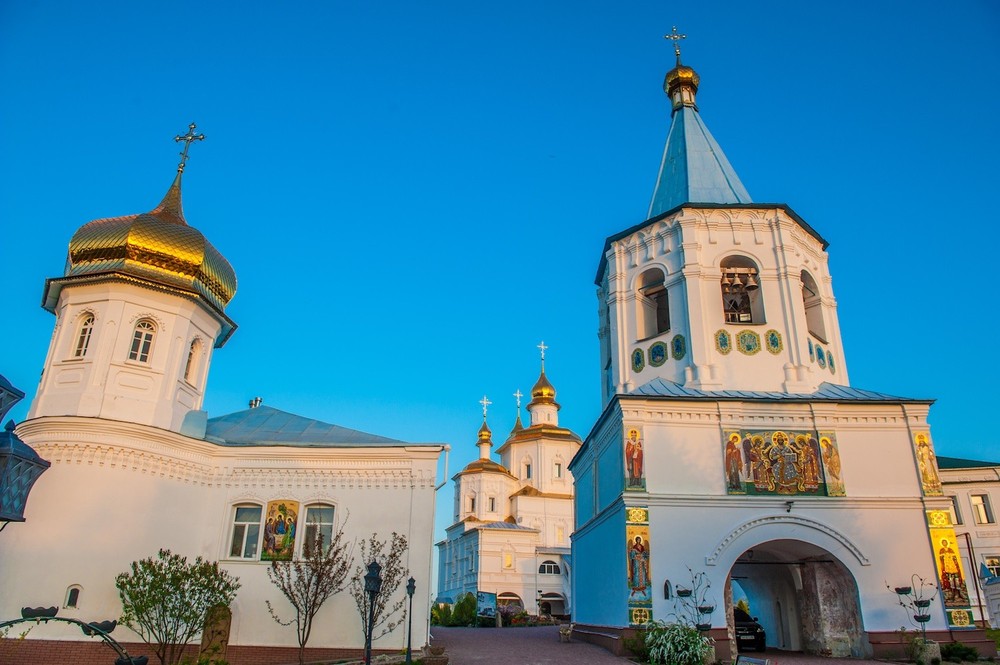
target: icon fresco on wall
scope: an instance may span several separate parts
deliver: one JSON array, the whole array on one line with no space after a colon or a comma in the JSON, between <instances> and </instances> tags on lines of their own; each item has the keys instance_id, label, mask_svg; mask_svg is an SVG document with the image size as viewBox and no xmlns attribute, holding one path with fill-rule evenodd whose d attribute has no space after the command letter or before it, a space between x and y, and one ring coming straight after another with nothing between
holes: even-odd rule
<instances>
[{"instance_id":1,"label":"icon fresco on wall","mask_svg":"<svg viewBox=\"0 0 1000 665\"><path fill-rule=\"evenodd\" d=\"M649 364L654 367L662 366L666 362L667 356L667 346L662 342L656 342L649 347Z\"/></svg>"},{"instance_id":2,"label":"icon fresco on wall","mask_svg":"<svg viewBox=\"0 0 1000 665\"><path fill-rule=\"evenodd\" d=\"M815 347L816 359L818 365L822 368L826 368L826 359L825 354L823 348L818 345Z\"/></svg>"},{"instance_id":3,"label":"icon fresco on wall","mask_svg":"<svg viewBox=\"0 0 1000 665\"><path fill-rule=\"evenodd\" d=\"M645 361L642 349L635 349L632 353L632 368L634 372L641 372L645 365Z\"/></svg>"},{"instance_id":4,"label":"icon fresco on wall","mask_svg":"<svg viewBox=\"0 0 1000 665\"><path fill-rule=\"evenodd\" d=\"M920 473L920 477L923 493L927 496L939 496L943 494L935 455L929 433L925 431L918 431L913 434L915 451Z\"/></svg>"},{"instance_id":5,"label":"icon fresco on wall","mask_svg":"<svg viewBox=\"0 0 1000 665\"><path fill-rule=\"evenodd\" d=\"M626 548L625 552L627 565L628 609L630 624L637 625L649 622L652 618L652 578L650 564L650 547L648 507L628 507L626 511Z\"/></svg>"},{"instance_id":6,"label":"icon fresco on wall","mask_svg":"<svg viewBox=\"0 0 1000 665\"><path fill-rule=\"evenodd\" d=\"M809 357L811 361L815 361L815 353L813 344L811 340L807 340Z\"/></svg>"},{"instance_id":7,"label":"icon fresco on wall","mask_svg":"<svg viewBox=\"0 0 1000 665\"><path fill-rule=\"evenodd\" d=\"M826 483L827 496L846 496L845 484L842 475L842 467L835 433L828 431L819 431L820 452Z\"/></svg>"},{"instance_id":8,"label":"icon fresco on wall","mask_svg":"<svg viewBox=\"0 0 1000 665\"><path fill-rule=\"evenodd\" d=\"M827 357L828 367L831 373L831 374L835 374L836 370L835 371L834 360L832 353L827 352Z\"/></svg>"},{"instance_id":9,"label":"icon fresco on wall","mask_svg":"<svg viewBox=\"0 0 1000 665\"><path fill-rule=\"evenodd\" d=\"M828 433L828 456L838 471L838 477L832 487L826 480L825 463L818 438L813 432L772 430L764 431L725 430L724 435L724 471L727 494L774 495L787 495L806 494L824 496L845 496L843 481L839 477L839 455L835 437Z\"/></svg>"},{"instance_id":10,"label":"icon fresco on wall","mask_svg":"<svg viewBox=\"0 0 1000 665\"><path fill-rule=\"evenodd\" d=\"M927 515L928 529L933 548L939 587L950 627L969 628L968 619L971 615L971 604L956 536L949 512L938 510L928 510Z\"/></svg>"},{"instance_id":11,"label":"icon fresco on wall","mask_svg":"<svg viewBox=\"0 0 1000 665\"><path fill-rule=\"evenodd\" d=\"M624 446L625 478L625 491L646 491L646 481L644 475L644 445L641 426L627 426L623 429L625 433Z\"/></svg>"},{"instance_id":12,"label":"icon fresco on wall","mask_svg":"<svg viewBox=\"0 0 1000 665\"><path fill-rule=\"evenodd\" d=\"M718 352L723 355L728 355L732 349L732 341L729 332L723 329L719 329L715 334L715 344Z\"/></svg>"},{"instance_id":13,"label":"icon fresco on wall","mask_svg":"<svg viewBox=\"0 0 1000 665\"><path fill-rule=\"evenodd\" d=\"M672 357L676 360L680 360L686 355L686 341L683 335L677 334L671 339Z\"/></svg>"},{"instance_id":14,"label":"icon fresco on wall","mask_svg":"<svg viewBox=\"0 0 1000 665\"><path fill-rule=\"evenodd\" d=\"M779 354L783 349L783 342L781 334L777 331L772 329L771 330L767 330L764 337L767 350L771 353L775 355Z\"/></svg>"},{"instance_id":15,"label":"icon fresco on wall","mask_svg":"<svg viewBox=\"0 0 1000 665\"><path fill-rule=\"evenodd\" d=\"M267 504L261 560L268 561L286 561L292 559L299 512L299 503L291 500L276 500Z\"/></svg>"},{"instance_id":16,"label":"icon fresco on wall","mask_svg":"<svg viewBox=\"0 0 1000 665\"><path fill-rule=\"evenodd\" d=\"M761 338L757 332L750 330L743 330L736 334L736 342L738 350L742 353L748 355L756 355L761 349Z\"/></svg>"}]
</instances>

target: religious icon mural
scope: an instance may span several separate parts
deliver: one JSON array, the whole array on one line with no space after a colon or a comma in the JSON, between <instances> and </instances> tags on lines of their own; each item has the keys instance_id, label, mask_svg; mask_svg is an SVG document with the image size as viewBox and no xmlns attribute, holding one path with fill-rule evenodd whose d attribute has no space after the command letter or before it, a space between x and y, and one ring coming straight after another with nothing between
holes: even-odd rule
<instances>
[{"instance_id":1,"label":"religious icon mural","mask_svg":"<svg viewBox=\"0 0 1000 665\"><path fill-rule=\"evenodd\" d=\"M662 342L656 342L649 347L649 362L651 366L656 367L662 366L667 361L667 346Z\"/></svg>"},{"instance_id":2,"label":"religious icon mural","mask_svg":"<svg viewBox=\"0 0 1000 665\"><path fill-rule=\"evenodd\" d=\"M732 341L729 332L723 329L719 329L715 334L715 344L718 352L723 355L728 355L732 349Z\"/></svg>"},{"instance_id":3,"label":"religious icon mural","mask_svg":"<svg viewBox=\"0 0 1000 665\"><path fill-rule=\"evenodd\" d=\"M751 431L725 430L723 455L726 490L728 494L781 495L810 494L822 496L844 496L845 492L840 472L840 459L833 433L827 433L827 451L825 459L820 442L815 433L798 431ZM837 476L828 482L828 467L836 469Z\"/></svg>"},{"instance_id":4,"label":"religious icon mural","mask_svg":"<svg viewBox=\"0 0 1000 665\"><path fill-rule=\"evenodd\" d=\"M642 371L645 366L645 360L643 352L641 349L635 349L632 353L632 367L633 371L637 373Z\"/></svg>"},{"instance_id":5,"label":"religious icon mural","mask_svg":"<svg viewBox=\"0 0 1000 665\"><path fill-rule=\"evenodd\" d=\"M938 576L938 583L950 626L957 628L971 627L971 606L959 548L949 512L938 510L927 511L928 529L933 548Z\"/></svg>"},{"instance_id":6,"label":"religious icon mural","mask_svg":"<svg viewBox=\"0 0 1000 665\"><path fill-rule=\"evenodd\" d=\"M650 567L650 544L648 507L626 507L626 551L629 623L633 625L640 625L652 620L652 579Z\"/></svg>"},{"instance_id":7,"label":"religious icon mural","mask_svg":"<svg viewBox=\"0 0 1000 665\"><path fill-rule=\"evenodd\" d=\"M261 561L287 561L293 558L295 538L298 524L299 506L298 501L284 500L278 500L267 503Z\"/></svg>"},{"instance_id":8,"label":"religious icon mural","mask_svg":"<svg viewBox=\"0 0 1000 665\"><path fill-rule=\"evenodd\" d=\"M925 431L916 431L914 435L914 446L919 469L922 489L925 496L939 496L943 494L935 455L929 433Z\"/></svg>"},{"instance_id":9,"label":"religious icon mural","mask_svg":"<svg viewBox=\"0 0 1000 665\"><path fill-rule=\"evenodd\" d=\"M846 496L845 484L842 475L841 461L835 433L830 431L819 431L820 452L826 483L827 496Z\"/></svg>"},{"instance_id":10,"label":"religious icon mural","mask_svg":"<svg viewBox=\"0 0 1000 665\"><path fill-rule=\"evenodd\" d=\"M646 480L644 474L644 445L641 427L625 425L624 434L625 491L646 491Z\"/></svg>"}]
</instances>

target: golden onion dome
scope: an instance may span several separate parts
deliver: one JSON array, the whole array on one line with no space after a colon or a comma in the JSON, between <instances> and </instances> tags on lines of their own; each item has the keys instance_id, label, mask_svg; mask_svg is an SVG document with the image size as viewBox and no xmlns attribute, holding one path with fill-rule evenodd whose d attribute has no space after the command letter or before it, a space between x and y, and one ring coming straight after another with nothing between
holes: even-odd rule
<instances>
[{"instance_id":1,"label":"golden onion dome","mask_svg":"<svg viewBox=\"0 0 1000 665\"><path fill-rule=\"evenodd\" d=\"M485 420L482 425L478 432L478 439L477 444L487 443L492 445L492 437L491 439L492 431L488 426Z\"/></svg>"},{"instance_id":2,"label":"golden onion dome","mask_svg":"<svg viewBox=\"0 0 1000 665\"><path fill-rule=\"evenodd\" d=\"M223 310L236 293L237 283L235 272L229 263L200 232L187 224L181 206L181 172L176 177L160 204L150 212L127 216L94 220L79 228L70 241L65 273L67 277L108 273L120 273L194 293L204 298L217 309Z\"/></svg>"},{"instance_id":3,"label":"golden onion dome","mask_svg":"<svg viewBox=\"0 0 1000 665\"><path fill-rule=\"evenodd\" d=\"M534 405L539 404L552 404L558 406L555 401L556 391L554 387L547 378L543 369L538 380L531 390L532 399L528 406L529 408Z\"/></svg>"},{"instance_id":4,"label":"golden onion dome","mask_svg":"<svg viewBox=\"0 0 1000 665\"><path fill-rule=\"evenodd\" d=\"M694 92L696 92L700 82L700 78L693 68L678 63L676 67L667 73L664 82L664 89L667 94L672 96L675 89L684 85L692 87Z\"/></svg>"}]
</instances>

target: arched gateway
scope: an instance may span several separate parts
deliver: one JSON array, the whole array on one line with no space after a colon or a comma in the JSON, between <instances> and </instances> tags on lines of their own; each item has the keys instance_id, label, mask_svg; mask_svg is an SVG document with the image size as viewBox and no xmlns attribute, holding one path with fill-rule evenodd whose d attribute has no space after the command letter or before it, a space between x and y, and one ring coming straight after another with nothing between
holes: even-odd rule
<instances>
[{"instance_id":1,"label":"arched gateway","mask_svg":"<svg viewBox=\"0 0 1000 665\"><path fill-rule=\"evenodd\" d=\"M872 654L862 622L857 583L848 568L830 552L816 545L797 540L771 540L747 549L737 558L730 571L729 582L731 603L727 603L727 621L730 634L742 651L753 646L754 637L747 629L736 630L734 607L745 602L748 613L765 630L767 647L830 656L866 657Z\"/></svg>"}]
</instances>

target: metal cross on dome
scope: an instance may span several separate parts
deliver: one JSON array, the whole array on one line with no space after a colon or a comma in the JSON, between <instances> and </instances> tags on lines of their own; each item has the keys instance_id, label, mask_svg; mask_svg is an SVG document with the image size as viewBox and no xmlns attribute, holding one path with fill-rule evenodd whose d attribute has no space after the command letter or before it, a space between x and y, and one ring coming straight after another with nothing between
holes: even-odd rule
<instances>
[{"instance_id":1,"label":"metal cross on dome","mask_svg":"<svg viewBox=\"0 0 1000 665\"><path fill-rule=\"evenodd\" d=\"M673 42L673 47L678 64L680 61L681 52L679 44L681 40L687 38L686 34L679 34L675 25L672 28L672 32L664 35L664 38Z\"/></svg>"},{"instance_id":2,"label":"metal cross on dome","mask_svg":"<svg viewBox=\"0 0 1000 665\"><path fill-rule=\"evenodd\" d=\"M179 142L183 141L185 144L183 150L180 154L182 159L178 165L178 172L183 172L188 158L188 151L190 146L193 141L202 141L206 138L204 134L195 134L196 124L191 122L187 135L178 135L174 137L175 142Z\"/></svg>"},{"instance_id":3,"label":"metal cross on dome","mask_svg":"<svg viewBox=\"0 0 1000 665\"><path fill-rule=\"evenodd\" d=\"M523 395L518 388L515 393L513 395L515 398L518 409L520 409L521 403L521 399Z\"/></svg>"},{"instance_id":4,"label":"metal cross on dome","mask_svg":"<svg viewBox=\"0 0 1000 665\"><path fill-rule=\"evenodd\" d=\"M485 421L487 414L487 407L493 403L488 399L485 394L482 399L478 402L482 405L483 411L483 417Z\"/></svg>"}]
</instances>

